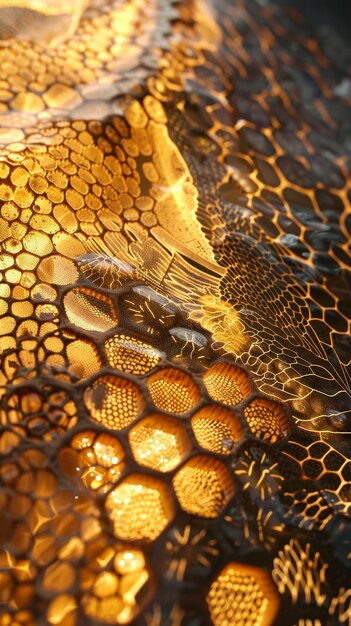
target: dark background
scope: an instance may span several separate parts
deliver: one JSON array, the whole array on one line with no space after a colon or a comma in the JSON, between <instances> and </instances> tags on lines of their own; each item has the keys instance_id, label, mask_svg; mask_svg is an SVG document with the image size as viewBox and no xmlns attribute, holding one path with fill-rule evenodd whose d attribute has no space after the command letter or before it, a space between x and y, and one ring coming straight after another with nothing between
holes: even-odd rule
<instances>
[{"instance_id":1,"label":"dark background","mask_svg":"<svg viewBox=\"0 0 351 626\"><path fill-rule=\"evenodd\" d=\"M332 25L339 35L350 45L351 41L351 0L274 0L275 4L283 6L292 6L300 12L310 24L317 25Z\"/></svg>"}]
</instances>

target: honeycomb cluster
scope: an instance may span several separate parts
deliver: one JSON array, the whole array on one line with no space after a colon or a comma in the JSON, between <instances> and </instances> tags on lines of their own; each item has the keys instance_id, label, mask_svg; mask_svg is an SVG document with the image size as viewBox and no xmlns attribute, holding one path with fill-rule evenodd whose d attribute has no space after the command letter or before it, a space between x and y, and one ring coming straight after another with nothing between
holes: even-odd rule
<instances>
[{"instance_id":1,"label":"honeycomb cluster","mask_svg":"<svg viewBox=\"0 0 351 626\"><path fill-rule=\"evenodd\" d=\"M351 621L350 561L351 465L349 450L351 374L350 351L350 203L348 78L344 69L351 66L348 50L327 33L318 43L301 20L259 0L89 0L0 0L0 626L122 626L347 626Z\"/></svg>"},{"instance_id":2,"label":"honeycomb cluster","mask_svg":"<svg viewBox=\"0 0 351 626\"><path fill-rule=\"evenodd\" d=\"M230 358L208 347L212 362L200 370L198 362L184 356L180 367L178 356L180 336L175 346L173 332L181 320L185 346L192 333L210 347L210 338L163 295L145 285L120 276L122 284L117 290L97 289L86 277L86 271L77 270L79 276L73 287L65 286L54 301L43 284L41 302L50 302L59 312L54 327L43 339L32 337L23 351L23 364L17 366L15 377L8 381L8 401L2 412L2 422L5 427L1 445L2 456L16 450L17 461L4 461L0 472L6 502L2 534L10 547L4 554L11 562L2 578L2 596L9 605L17 604L26 611L37 596L32 582L39 576L45 592L56 595L47 605L46 616L50 624L62 624L77 611L77 602L72 591L78 577L82 595L81 606L86 616L108 624L128 624L153 594L152 574L143 549L161 539L180 514L215 521L236 497L238 486L232 466L244 445L263 442L272 449L280 446L291 430L290 421L283 406L258 395L250 375ZM160 344L158 310L161 296L165 311L174 309ZM105 544L99 540L102 524L107 524L112 538ZM16 562L15 554L30 550L31 560ZM32 439L48 441L46 451L31 446ZM22 585L12 583L17 567L24 572ZM139 314L138 331L134 327L135 303L146 315ZM78 572L76 564L82 560L87 563ZM121 542L118 549L110 542Z\"/></svg>"}]
</instances>

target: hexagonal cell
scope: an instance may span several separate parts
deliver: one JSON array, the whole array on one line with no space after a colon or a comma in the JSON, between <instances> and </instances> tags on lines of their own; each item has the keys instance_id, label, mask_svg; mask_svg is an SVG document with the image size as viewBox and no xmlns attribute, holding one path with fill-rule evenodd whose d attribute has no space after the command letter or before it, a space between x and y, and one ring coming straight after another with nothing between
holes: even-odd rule
<instances>
[{"instance_id":1,"label":"hexagonal cell","mask_svg":"<svg viewBox=\"0 0 351 626\"><path fill-rule=\"evenodd\" d=\"M112 301L104 295L85 288L74 288L65 295L63 303L68 320L74 325L85 330L103 332L109 330L118 324L118 319Z\"/></svg>"},{"instance_id":2,"label":"hexagonal cell","mask_svg":"<svg viewBox=\"0 0 351 626\"><path fill-rule=\"evenodd\" d=\"M251 394L252 388L250 381L246 373L240 368L232 364L225 362L219 362L214 365L204 374L203 379L205 385L208 393L212 399L227 405L236 405Z\"/></svg>"},{"instance_id":3,"label":"hexagonal cell","mask_svg":"<svg viewBox=\"0 0 351 626\"><path fill-rule=\"evenodd\" d=\"M71 448L76 452L72 454L69 449L62 450L60 454L60 462L63 470L67 469L68 473L73 470L73 476L78 470L81 479L88 488L104 492L116 483L124 469L125 465L125 456L123 448L118 439L108 433L99 433L89 430L85 430L74 436L71 442Z\"/></svg>"},{"instance_id":4,"label":"hexagonal cell","mask_svg":"<svg viewBox=\"0 0 351 626\"><path fill-rule=\"evenodd\" d=\"M228 470L226 466L221 461L204 456L199 455L190 459L176 474L173 480L173 484L176 494L181 506L186 512L208 518L214 518L218 516L235 493L235 489Z\"/></svg>"},{"instance_id":5,"label":"hexagonal cell","mask_svg":"<svg viewBox=\"0 0 351 626\"><path fill-rule=\"evenodd\" d=\"M161 534L173 517L174 513L174 505L167 487L162 481L149 476L138 474L132 474L119 484L108 496L105 504L107 512L113 524L116 536L122 539L132 541L138 540L153 541Z\"/></svg>"},{"instance_id":6,"label":"hexagonal cell","mask_svg":"<svg viewBox=\"0 0 351 626\"><path fill-rule=\"evenodd\" d=\"M175 468L187 455L191 449L191 444L189 440L185 426L178 420L155 414L144 419L139 422L133 427L129 433L129 438L132 451L136 461L140 464L162 472L166 472Z\"/></svg>"},{"instance_id":7,"label":"hexagonal cell","mask_svg":"<svg viewBox=\"0 0 351 626\"><path fill-rule=\"evenodd\" d=\"M140 414L144 407L144 400L137 386L127 380L111 375L107 375L96 379L92 385L85 390L84 395L84 400L88 410L92 419L100 423L109 428L116 429L121 429L133 422Z\"/></svg>"},{"instance_id":8,"label":"hexagonal cell","mask_svg":"<svg viewBox=\"0 0 351 626\"><path fill-rule=\"evenodd\" d=\"M273 582L268 573L263 569L238 563L229 563L220 573L212 584L206 599L214 626L222 626L226 624L233 626L270 626L273 622L279 607L279 598Z\"/></svg>"},{"instance_id":9,"label":"hexagonal cell","mask_svg":"<svg viewBox=\"0 0 351 626\"><path fill-rule=\"evenodd\" d=\"M144 606L151 598L154 591L154 584L147 567L145 557L142 551L133 547L117 547L104 549L95 557L99 569L92 567L84 572L84 594L82 598L82 606L85 614L94 620L101 621L110 624L126 624L133 620L140 612ZM104 569L100 569L102 562Z\"/></svg>"},{"instance_id":10,"label":"hexagonal cell","mask_svg":"<svg viewBox=\"0 0 351 626\"><path fill-rule=\"evenodd\" d=\"M95 374L98 373L101 368L101 360L96 347L93 343L82 339L76 339L69 343L66 348L66 353L70 363L70 371L76 376L82 380Z\"/></svg>"},{"instance_id":11,"label":"hexagonal cell","mask_svg":"<svg viewBox=\"0 0 351 626\"><path fill-rule=\"evenodd\" d=\"M264 398L256 398L244 409L244 414L249 427L252 433L257 437L273 444L283 439L289 433L291 428L285 411L283 407L272 400Z\"/></svg>"},{"instance_id":12,"label":"hexagonal cell","mask_svg":"<svg viewBox=\"0 0 351 626\"><path fill-rule=\"evenodd\" d=\"M156 366L159 362L162 355L156 348L142 341L130 336L122 334L118 334L106 341L104 347L108 362L112 367L121 371L128 372L137 375L144 375Z\"/></svg>"},{"instance_id":13,"label":"hexagonal cell","mask_svg":"<svg viewBox=\"0 0 351 626\"><path fill-rule=\"evenodd\" d=\"M154 403L158 409L176 414L184 413L195 407L200 398L200 393L196 385L190 377L180 370L173 368L165 368L150 376L147 382L148 387Z\"/></svg>"},{"instance_id":14,"label":"hexagonal cell","mask_svg":"<svg viewBox=\"0 0 351 626\"><path fill-rule=\"evenodd\" d=\"M212 452L223 454L230 454L234 446L241 438L243 434L243 430L239 418L234 414L225 408L213 405L208 405L195 414L190 421L196 438L200 446Z\"/></svg>"}]
</instances>

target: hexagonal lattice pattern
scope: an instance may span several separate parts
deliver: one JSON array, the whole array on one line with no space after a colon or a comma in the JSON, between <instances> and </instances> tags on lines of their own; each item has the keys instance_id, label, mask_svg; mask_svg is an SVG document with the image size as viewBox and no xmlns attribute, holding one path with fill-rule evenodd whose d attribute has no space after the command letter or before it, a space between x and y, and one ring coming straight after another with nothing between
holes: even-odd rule
<instances>
[{"instance_id":1,"label":"hexagonal lattice pattern","mask_svg":"<svg viewBox=\"0 0 351 626\"><path fill-rule=\"evenodd\" d=\"M207 597L207 601L214 626L221 626L226 623L235 626L269 626L273 623L279 604L278 596L272 580L267 572L258 568L236 563L229 563L220 573L212 584Z\"/></svg>"},{"instance_id":2,"label":"hexagonal lattice pattern","mask_svg":"<svg viewBox=\"0 0 351 626\"><path fill-rule=\"evenodd\" d=\"M175 491L181 506L184 510L190 513L210 518L216 517L223 510L230 499L234 494L235 490L228 471L225 465L219 461L205 456L198 456L190 459L177 473L173 481Z\"/></svg>"},{"instance_id":3,"label":"hexagonal lattice pattern","mask_svg":"<svg viewBox=\"0 0 351 626\"><path fill-rule=\"evenodd\" d=\"M284 594L280 621L310 626L351 620L348 566L351 464L344 434L350 431L350 312L348 289L350 223L348 167L347 50L327 33L319 45L302 23L257 0L216 0L216 23L206 2L166 0L93 1L85 1L0 0L0 616L0 626L75 626L79 623L148 625L210 623L214 626L270 626L280 603L267 570L252 566L256 559L272 568L278 592ZM285 407L290 402L295 426Z\"/></svg>"},{"instance_id":4,"label":"hexagonal lattice pattern","mask_svg":"<svg viewBox=\"0 0 351 626\"><path fill-rule=\"evenodd\" d=\"M200 410L192 418L191 423L196 438L201 447L210 451L223 454L230 454L236 444L243 437L244 433L239 417L224 408L220 408L215 405L209 405Z\"/></svg>"},{"instance_id":5,"label":"hexagonal lattice pattern","mask_svg":"<svg viewBox=\"0 0 351 626\"><path fill-rule=\"evenodd\" d=\"M129 438L132 451L136 460L139 464L162 472L166 472L175 468L187 456L191 449L191 444L184 425L178 420L155 414L140 421L129 431Z\"/></svg>"},{"instance_id":6,"label":"hexagonal lattice pattern","mask_svg":"<svg viewBox=\"0 0 351 626\"><path fill-rule=\"evenodd\" d=\"M108 496L106 500L106 509L112 522L116 536L126 540L142 540L151 541L157 538L171 520L174 514L174 506L165 483L141 474L132 474L122 481Z\"/></svg>"}]
</instances>

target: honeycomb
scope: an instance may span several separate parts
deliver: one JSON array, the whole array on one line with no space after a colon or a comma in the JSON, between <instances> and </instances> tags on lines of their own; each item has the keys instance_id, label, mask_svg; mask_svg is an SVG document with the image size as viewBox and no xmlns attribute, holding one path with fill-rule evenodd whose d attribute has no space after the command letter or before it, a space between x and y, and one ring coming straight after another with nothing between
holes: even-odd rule
<instances>
[{"instance_id":1,"label":"honeycomb","mask_svg":"<svg viewBox=\"0 0 351 626\"><path fill-rule=\"evenodd\" d=\"M294 12L285 13L268 0L45 0L0 0L0 626L122 626L346 626L351 623L350 556L351 552L350 369L350 236L349 51L327 28L318 38Z\"/></svg>"},{"instance_id":2,"label":"honeycomb","mask_svg":"<svg viewBox=\"0 0 351 626\"><path fill-rule=\"evenodd\" d=\"M240 441L244 435L242 425L239 418L228 410L210 405L204 407L194 414L191 421L192 428L199 445L205 449L213 452L227 455L231 453L236 443Z\"/></svg>"},{"instance_id":3,"label":"honeycomb","mask_svg":"<svg viewBox=\"0 0 351 626\"><path fill-rule=\"evenodd\" d=\"M245 409L244 413L248 426L255 436L268 440L273 443L285 437L289 428L289 424L286 418L286 414L283 408L272 401L264 398L262 399L255 399L250 402Z\"/></svg>"},{"instance_id":4,"label":"honeycomb","mask_svg":"<svg viewBox=\"0 0 351 626\"><path fill-rule=\"evenodd\" d=\"M249 396L252 389L250 382L244 371L233 365L225 362L223 363L218 363L209 368L204 376L204 383L207 391L210 397L217 402L221 402L227 405L236 405Z\"/></svg>"},{"instance_id":5,"label":"honeycomb","mask_svg":"<svg viewBox=\"0 0 351 626\"><path fill-rule=\"evenodd\" d=\"M139 464L161 472L167 472L173 469L177 466L186 458L191 449L191 444L185 427L179 420L155 414L145 418L138 422L129 432L129 440L134 457Z\"/></svg>"},{"instance_id":6,"label":"honeycomb","mask_svg":"<svg viewBox=\"0 0 351 626\"><path fill-rule=\"evenodd\" d=\"M187 461L177 473L173 480L174 489L182 508L186 511L195 515L199 515L208 518L216 518L225 508L230 499L234 496L235 490L226 466L219 461L210 459L205 456L196 456Z\"/></svg>"},{"instance_id":7,"label":"honeycomb","mask_svg":"<svg viewBox=\"0 0 351 626\"><path fill-rule=\"evenodd\" d=\"M274 621L279 604L279 600L274 585L267 572L258 568L236 563L229 563L220 573L212 584L207 597L207 601L214 626L219 626L223 624L231 624L235 626L270 626Z\"/></svg>"},{"instance_id":8,"label":"honeycomb","mask_svg":"<svg viewBox=\"0 0 351 626\"><path fill-rule=\"evenodd\" d=\"M126 540L138 540L151 541L157 538L171 520L174 514L172 505L166 484L160 480L137 474L131 474L122 481L108 496L106 500L106 510L112 522L116 536Z\"/></svg>"},{"instance_id":9,"label":"honeycomb","mask_svg":"<svg viewBox=\"0 0 351 626\"><path fill-rule=\"evenodd\" d=\"M116 376L110 376L98 377L91 386L87 387L84 393L84 400L88 411L92 419L112 429L119 429L130 424L141 414L144 404L142 396L137 386L126 379Z\"/></svg>"}]
</instances>

